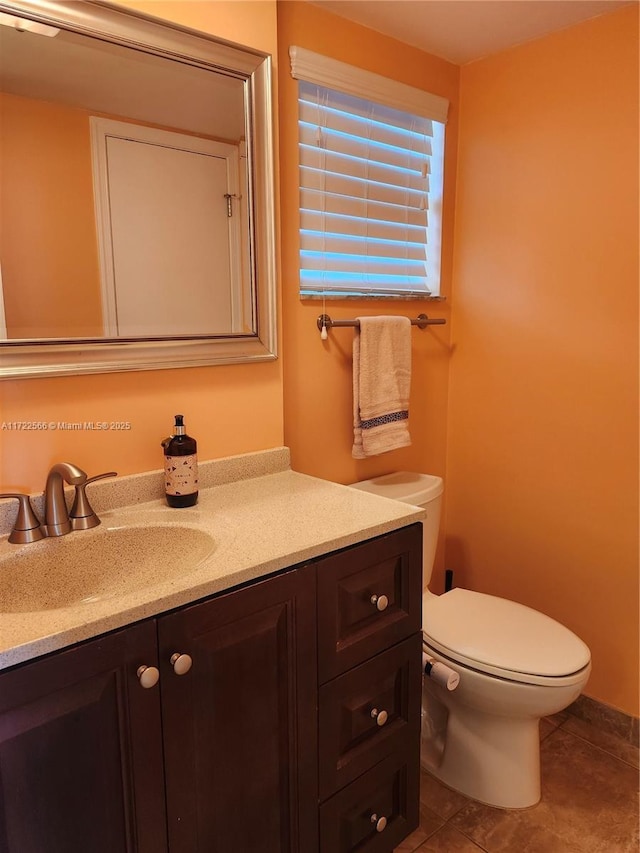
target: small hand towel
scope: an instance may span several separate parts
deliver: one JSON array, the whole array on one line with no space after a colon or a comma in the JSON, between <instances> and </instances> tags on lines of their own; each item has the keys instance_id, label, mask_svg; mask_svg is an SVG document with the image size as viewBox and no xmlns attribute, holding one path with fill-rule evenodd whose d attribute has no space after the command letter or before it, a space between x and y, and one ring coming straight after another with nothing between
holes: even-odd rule
<instances>
[{"instance_id":1,"label":"small hand towel","mask_svg":"<svg viewBox=\"0 0 640 853\"><path fill-rule=\"evenodd\" d=\"M354 335L353 351L354 441L352 452L353 458L365 458L410 445L411 441L408 426L408 415L411 373L411 323L408 317L376 316L359 318L359 331Z\"/></svg>"}]
</instances>

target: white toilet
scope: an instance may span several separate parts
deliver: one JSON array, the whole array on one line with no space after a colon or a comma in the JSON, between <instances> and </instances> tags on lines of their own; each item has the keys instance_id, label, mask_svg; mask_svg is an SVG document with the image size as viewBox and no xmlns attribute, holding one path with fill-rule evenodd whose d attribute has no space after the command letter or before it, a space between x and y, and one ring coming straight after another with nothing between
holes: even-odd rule
<instances>
[{"instance_id":1,"label":"white toilet","mask_svg":"<svg viewBox=\"0 0 640 853\"><path fill-rule=\"evenodd\" d=\"M535 610L506 599L458 588L437 596L428 590L437 542L443 487L442 478L418 473L400 472L356 483L352 487L426 508L427 516L423 523L423 648L428 656L458 672L461 680L452 692L425 676L423 694L423 766L448 786L484 804L505 808L525 808L536 804L540 799L539 718L562 711L582 693L591 669L589 648L565 626Z\"/></svg>"}]
</instances>

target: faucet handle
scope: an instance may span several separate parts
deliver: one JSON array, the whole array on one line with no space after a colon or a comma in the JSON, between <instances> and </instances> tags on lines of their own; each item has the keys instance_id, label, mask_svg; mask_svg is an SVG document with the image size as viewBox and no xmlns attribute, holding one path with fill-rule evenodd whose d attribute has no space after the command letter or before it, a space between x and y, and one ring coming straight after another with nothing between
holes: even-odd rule
<instances>
[{"instance_id":1,"label":"faucet handle","mask_svg":"<svg viewBox=\"0 0 640 853\"><path fill-rule=\"evenodd\" d=\"M26 544L45 538L45 534L37 517L31 505L28 494L16 493L2 493L0 498L16 498L19 502L19 506L17 515L13 530L9 536L8 541L13 544Z\"/></svg>"},{"instance_id":2,"label":"faucet handle","mask_svg":"<svg viewBox=\"0 0 640 853\"><path fill-rule=\"evenodd\" d=\"M101 479L111 477L117 476L117 472L106 472L86 479L83 483L75 485L75 498L69 516L73 530L85 530L98 526L101 522L89 503L85 490L87 485Z\"/></svg>"}]
</instances>

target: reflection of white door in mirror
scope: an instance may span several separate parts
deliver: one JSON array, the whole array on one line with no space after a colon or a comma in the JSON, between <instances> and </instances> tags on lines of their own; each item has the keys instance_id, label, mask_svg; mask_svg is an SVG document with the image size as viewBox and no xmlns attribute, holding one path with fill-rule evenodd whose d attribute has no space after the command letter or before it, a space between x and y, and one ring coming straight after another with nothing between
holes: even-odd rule
<instances>
[{"instance_id":1,"label":"reflection of white door in mirror","mask_svg":"<svg viewBox=\"0 0 640 853\"><path fill-rule=\"evenodd\" d=\"M189 336L243 331L241 224L242 206L233 201L240 196L240 164L246 162L239 156L238 145L140 125L93 117L91 130L104 331L106 337Z\"/></svg>"}]
</instances>

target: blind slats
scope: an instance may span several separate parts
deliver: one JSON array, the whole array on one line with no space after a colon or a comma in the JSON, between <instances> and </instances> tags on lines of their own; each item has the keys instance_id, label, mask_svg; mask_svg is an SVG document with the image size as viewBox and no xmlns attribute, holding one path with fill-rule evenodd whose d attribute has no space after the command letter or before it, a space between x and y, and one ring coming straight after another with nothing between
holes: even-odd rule
<instances>
[{"instance_id":1,"label":"blind slats","mask_svg":"<svg viewBox=\"0 0 640 853\"><path fill-rule=\"evenodd\" d=\"M381 121L380 116L373 113L369 116L355 116L351 113L340 110L329 109L317 104L312 104L306 101L299 101L299 119L304 123L320 127L331 127L341 132L358 136L370 137L378 141L410 150L415 149L419 150L428 145L428 141L433 133L433 124L424 120L419 124L410 125L406 127L401 127L390 125Z\"/></svg>"},{"instance_id":2,"label":"blind slats","mask_svg":"<svg viewBox=\"0 0 640 853\"><path fill-rule=\"evenodd\" d=\"M301 231L321 233L334 233L342 237L367 237L373 240L391 240L401 243L417 243L423 246L425 241L425 223L413 225L405 223L397 223L371 218L363 219L359 217L353 217L303 208L300 212L300 219Z\"/></svg>"},{"instance_id":3,"label":"blind slats","mask_svg":"<svg viewBox=\"0 0 640 853\"><path fill-rule=\"evenodd\" d=\"M412 150L390 145L375 140L342 133L332 128L300 123L299 127L300 143L319 150L342 153L344 155L359 159L370 160L385 165L389 168L406 169L422 174L431 154L429 145L425 145L422 150Z\"/></svg>"},{"instance_id":4,"label":"blind slats","mask_svg":"<svg viewBox=\"0 0 640 853\"><path fill-rule=\"evenodd\" d=\"M399 205L387 204L373 200L352 198L344 195L332 194L305 188L301 190L301 204L304 209L314 209L321 213L325 212L345 216L367 219L371 218L398 224L406 224L425 227L427 223L427 211Z\"/></svg>"},{"instance_id":5,"label":"blind slats","mask_svg":"<svg viewBox=\"0 0 640 853\"><path fill-rule=\"evenodd\" d=\"M300 278L303 290L311 295L326 293L348 295L360 294L369 295L401 295L405 296L414 295L419 292L425 295L430 295L426 278L414 278L386 276L367 276L360 273L344 273L336 274L313 271L301 270Z\"/></svg>"},{"instance_id":6,"label":"blind slats","mask_svg":"<svg viewBox=\"0 0 640 853\"><path fill-rule=\"evenodd\" d=\"M429 189L429 181L428 176L407 170L400 171L391 168L387 165L349 157L331 152L325 152L301 146L299 160L302 168L346 176L353 179L367 180L373 183L397 188L400 192L405 189L419 193L424 197L424 191Z\"/></svg>"},{"instance_id":7,"label":"blind slats","mask_svg":"<svg viewBox=\"0 0 640 853\"><path fill-rule=\"evenodd\" d=\"M354 177L320 169L309 169L304 166L301 170L301 178L306 188L329 195L336 195L347 196L355 200L372 201L420 210L426 206L426 197L424 188L411 188L373 181L365 177Z\"/></svg>"},{"instance_id":8,"label":"blind slats","mask_svg":"<svg viewBox=\"0 0 640 853\"><path fill-rule=\"evenodd\" d=\"M352 254L393 258L406 258L418 261L424 259L424 241L412 243L389 240L382 240L372 239L367 236L353 237L328 232L310 231L303 231L305 250L320 253L325 252L327 245L331 246L333 252L337 252L345 255Z\"/></svg>"},{"instance_id":9,"label":"blind slats","mask_svg":"<svg viewBox=\"0 0 640 853\"><path fill-rule=\"evenodd\" d=\"M431 198L441 193L441 166L433 159L442 156L442 124L302 81L299 86L300 272L301 294L328 293L336 294L427 295L437 289L437 280L431 281L429 274L434 265L431 252L427 253L427 239L433 224L429 210Z\"/></svg>"},{"instance_id":10,"label":"blind slats","mask_svg":"<svg viewBox=\"0 0 640 853\"><path fill-rule=\"evenodd\" d=\"M343 114L349 116L351 120L355 121L359 119L372 120L389 129L394 129L404 131L414 131L420 135L432 135L432 125L431 120L408 112L383 105L374 101L351 95L324 87L323 92L331 92L330 98L317 98L310 87L305 87L300 94L300 103L308 106L316 110ZM309 92L311 97L306 97Z\"/></svg>"},{"instance_id":11,"label":"blind slats","mask_svg":"<svg viewBox=\"0 0 640 853\"><path fill-rule=\"evenodd\" d=\"M371 275L385 275L409 277L414 277L420 279L424 277L424 263L422 258L415 260L363 255L353 255L340 252L316 252L305 250L300 252L300 261L301 269L317 270L354 273L360 273L364 276Z\"/></svg>"}]
</instances>

